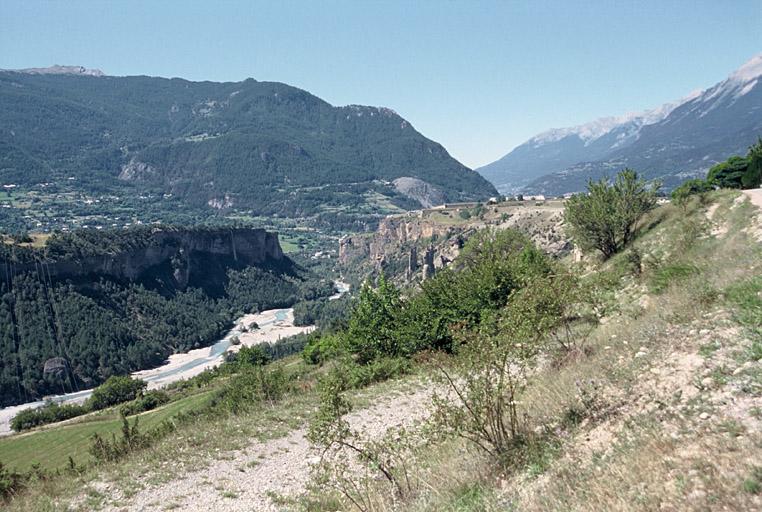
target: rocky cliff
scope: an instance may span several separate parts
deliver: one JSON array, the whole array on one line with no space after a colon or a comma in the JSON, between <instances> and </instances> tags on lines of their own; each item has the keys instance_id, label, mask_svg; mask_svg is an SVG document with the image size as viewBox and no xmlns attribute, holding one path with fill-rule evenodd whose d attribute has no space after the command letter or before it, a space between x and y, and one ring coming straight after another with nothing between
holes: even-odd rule
<instances>
[{"instance_id":1,"label":"rocky cliff","mask_svg":"<svg viewBox=\"0 0 762 512\"><path fill-rule=\"evenodd\" d=\"M62 257L43 250L32 256L27 255L23 263L0 259L0 266L10 270L14 273L36 272L51 280L72 279L97 279L102 277L145 284L150 287L184 289L189 285L209 289L219 287L213 283L215 276L224 275L227 268L243 268L249 266L290 266L291 262L282 252L277 234L260 229L237 228L233 229L194 229L156 228L132 247L113 250L104 250L97 254L73 252Z\"/></svg>"},{"instance_id":2,"label":"rocky cliff","mask_svg":"<svg viewBox=\"0 0 762 512\"><path fill-rule=\"evenodd\" d=\"M347 236L340 240L339 263L349 272L365 273L382 271L393 277L403 280L425 279L455 259L469 236L479 229L490 226L502 229L511 228L524 232L541 248L552 255L563 255L570 251L571 245L563 230L563 205L562 201L522 202L515 201L489 205L467 204L456 204L387 217L381 221L376 233Z\"/></svg>"}]
</instances>

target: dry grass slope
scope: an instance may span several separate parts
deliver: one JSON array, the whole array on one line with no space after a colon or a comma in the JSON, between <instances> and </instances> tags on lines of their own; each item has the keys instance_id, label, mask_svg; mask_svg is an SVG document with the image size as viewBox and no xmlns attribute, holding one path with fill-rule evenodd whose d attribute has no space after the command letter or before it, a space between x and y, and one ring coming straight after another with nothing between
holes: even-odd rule
<instances>
[{"instance_id":1,"label":"dry grass slope","mask_svg":"<svg viewBox=\"0 0 762 512\"><path fill-rule=\"evenodd\" d=\"M499 467L461 440L435 440L416 451L408 475L414 492L400 501L380 479L369 479L362 490L372 511L652 511L761 510L762 500L762 245L753 237L762 230L762 212L737 192L724 191L695 199L683 209L668 205L655 210L642 224L642 233L631 248L604 263L588 259L585 279L596 284L599 295L601 322L572 355L548 354L534 370L520 403L527 427L537 435L506 467ZM118 465L107 465L74 478L45 484L11 504L10 510L194 510L301 510L317 512L353 509L349 502L319 486L303 497L308 481L308 458L316 456L303 445L303 428L314 412L317 397L312 386L302 393L270 408L182 430L150 451L135 453ZM373 435L426 415L430 388L418 385L425 366L411 379L375 385L352 398L359 409L350 419Z\"/></svg>"},{"instance_id":2,"label":"dry grass slope","mask_svg":"<svg viewBox=\"0 0 762 512\"><path fill-rule=\"evenodd\" d=\"M509 469L501 469L459 440L422 449L415 474L417 495L403 503L396 503L382 485L368 490L372 510L455 511L527 510L537 511L762 510L762 276L762 246L752 237L762 227L762 213L737 193L726 191L695 199L684 210L669 205L657 209L642 225L643 234L630 249L603 264L588 261L588 279L597 281L606 305L601 322L577 356L559 364L551 359L539 367L521 401L529 425L543 440L527 449ZM335 503L324 496L320 510L335 510Z\"/></svg>"}]
</instances>

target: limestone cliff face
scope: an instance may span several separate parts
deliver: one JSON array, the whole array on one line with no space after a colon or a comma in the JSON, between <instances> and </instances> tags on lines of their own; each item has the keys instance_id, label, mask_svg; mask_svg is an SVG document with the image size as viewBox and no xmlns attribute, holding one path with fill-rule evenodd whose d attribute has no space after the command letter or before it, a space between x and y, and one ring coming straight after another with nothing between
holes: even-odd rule
<instances>
[{"instance_id":1,"label":"limestone cliff face","mask_svg":"<svg viewBox=\"0 0 762 512\"><path fill-rule=\"evenodd\" d=\"M380 262L390 255L396 254L403 245L413 245L428 239L446 239L454 235L459 229L426 219L419 218L413 215L387 217L381 221L376 232L372 234L364 234L344 237L340 242L339 253L339 263L348 264L362 260L369 260L373 262Z\"/></svg>"},{"instance_id":2,"label":"limestone cliff face","mask_svg":"<svg viewBox=\"0 0 762 512\"><path fill-rule=\"evenodd\" d=\"M140 280L148 272L161 266L164 274L170 275L179 289L185 288L193 275L199 275L211 270L209 265L242 267L280 262L287 259L282 253L277 234L260 229L178 230L156 228L147 243L130 251L45 262L45 271L52 279L72 278L90 276L99 276L132 281ZM15 265L15 272L37 271L37 265L33 263Z\"/></svg>"},{"instance_id":3,"label":"limestone cliff face","mask_svg":"<svg viewBox=\"0 0 762 512\"><path fill-rule=\"evenodd\" d=\"M478 214L474 213L474 205L450 205L386 218L381 221L376 233L347 236L340 241L339 254L339 263L349 270L358 268L360 273L383 270L390 276L410 281L430 277L439 269L446 266L456 258L467 239L479 229L490 226L500 229L512 228L527 234L538 247L553 255L564 255L570 250L571 245L563 229L563 204L559 202L513 202L482 206ZM462 216L462 210L467 210L470 215Z\"/></svg>"}]
</instances>

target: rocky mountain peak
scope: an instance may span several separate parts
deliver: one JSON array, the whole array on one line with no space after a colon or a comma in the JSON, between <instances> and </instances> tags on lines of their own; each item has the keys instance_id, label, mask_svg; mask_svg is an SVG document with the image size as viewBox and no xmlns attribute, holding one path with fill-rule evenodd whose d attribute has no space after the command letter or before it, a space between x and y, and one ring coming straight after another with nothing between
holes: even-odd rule
<instances>
[{"instance_id":1,"label":"rocky mountain peak","mask_svg":"<svg viewBox=\"0 0 762 512\"><path fill-rule=\"evenodd\" d=\"M747 82L756 78L762 75L762 52L749 60L730 75L729 80L743 82Z\"/></svg>"},{"instance_id":2,"label":"rocky mountain peak","mask_svg":"<svg viewBox=\"0 0 762 512\"><path fill-rule=\"evenodd\" d=\"M76 75L102 77L106 75L100 69L89 69L82 66L68 65L59 65L57 64L49 67L37 68L29 68L17 70L19 72L33 74L61 74Z\"/></svg>"}]
</instances>

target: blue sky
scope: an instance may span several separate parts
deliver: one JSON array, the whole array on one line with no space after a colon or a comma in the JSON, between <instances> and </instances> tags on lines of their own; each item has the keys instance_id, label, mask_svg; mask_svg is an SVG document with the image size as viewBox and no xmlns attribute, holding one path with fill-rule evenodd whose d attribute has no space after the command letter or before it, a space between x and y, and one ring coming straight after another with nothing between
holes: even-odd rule
<instances>
[{"instance_id":1,"label":"blue sky","mask_svg":"<svg viewBox=\"0 0 762 512\"><path fill-rule=\"evenodd\" d=\"M0 0L0 69L72 64L98 68L115 75L142 74L198 80L233 81L249 78L284 82L303 88L335 105L364 104L391 107L427 136L443 144L458 159L473 168L493 161L536 133L549 128L578 124L603 116L654 107L724 79L735 68L762 50L762 0L704 1L504 1L270 1L65 1L56 2Z\"/></svg>"}]
</instances>

